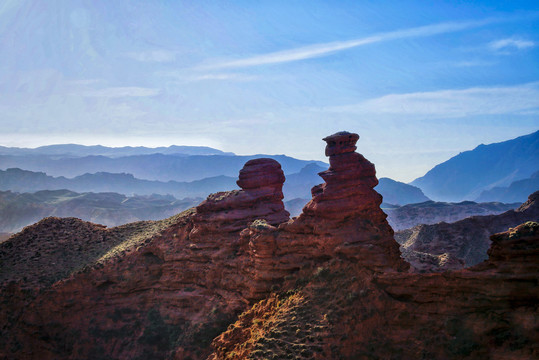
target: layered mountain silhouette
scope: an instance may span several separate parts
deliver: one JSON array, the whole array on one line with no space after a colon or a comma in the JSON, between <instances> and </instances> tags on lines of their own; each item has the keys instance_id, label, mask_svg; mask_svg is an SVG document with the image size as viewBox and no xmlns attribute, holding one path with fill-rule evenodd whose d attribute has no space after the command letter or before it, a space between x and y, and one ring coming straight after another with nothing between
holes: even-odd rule
<instances>
[{"instance_id":1,"label":"layered mountain silhouette","mask_svg":"<svg viewBox=\"0 0 539 360\"><path fill-rule=\"evenodd\" d=\"M0 170L0 190L9 190L19 192L33 192L43 190L55 190L66 189L78 192L113 192L126 195L143 195L160 194L165 195L169 194L179 199L183 198L204 197L213 192L237 188L236 182L234 178L222 175L189 182L168 181L168 182L137 179L133 175L124 173L119 174L102 172L93 174L89 173L72 178L49 176L42 172L35 172L12 168L4 171Z\"/></svg>"},{"instance_id":2,"label":"layered mountain silhouette","mask_svg":"<svg viewBox=\"0 0 539 360\"><path fill-rule=\"evenodd\" d=\"M425 196L421 189L417 187L387 178L380 178L379 183L375 189L384 196L384 204L402 205L425 202L431 200Z\"/></svg>"},{"instance_id":3,"label":"layered mountain silhouette","mask_svg":"<svg viewBox=\"0 0 539 360\"><path fill-rule=\"evenodd\" d=\"M160 154L185 156L192 155L234 155L234 153L228 152L224 152L220 150L203 146L180 146L174 145L167 147L150 148L141 146L135 147L108 147L100 145L88 146L76 144L59 144L55 145L50 145L33 148L28 148L6 147L0 146L0 155L42 155L72 157L81 157L86 156L97 155L112 157L130 156L137 155L146 155L160 153Z\"/></svg>"},{"instance_id":4,"label":"layered mountain silhouette","mask_svg":"<svg viewBox=\"0 0 539 360\"><path fill-rule=\"evenodd\" d=\"M503 142L486 145L480 145L473 150L464 152L436 166L422 177L414 180L411 184L422 189L426 196L436 201L452 201L473 200L479 197L481 192L496 187L505 187L516 181L529 178L539 170L539 130L534 133ZM500 200L490 197L491 200ZM527 196L531 191L526 191ZM479 199L485 200L485 196Z\"/></svg>"},{"instance_id":5,"label":"layered mountain silhouette","mask_svg":"<svg viewBox=\"0 0 539 360\"><path fill-rule=\"evenodd\" d=\"M45 155L0 155L0 168L4 170L10 168L19 168L32 171L44 172L49 175L57 177L58 176L73 177L89 173L107 172L112 173L128 173L140 179L166 181L193 181L222 175L234 177L246 161L259 157L266 157L274 159L281 163L285 174L297 173L309 163L315 163L321 166L327 166L323 162L301 160L282 155L254 155L248 156L226 155L192 155L182 156L159 154L125 156L113 158L104 156L64 157Z\"/></svg>"},{"instance_id":6,"label":"layered mountain silhouette","mask_svg":"<svg viewBox=\"0 0 539 360\"><path fill-rule=\"evenodd\" d=\"M495 187L489 190L484 190L477 199L478 202L498 201L507 203L514 202L522 202L526 200L527 195L539 189L539 171L532 174L531 178L516 181L507 187Z\"/></svg>"}]
</instances>

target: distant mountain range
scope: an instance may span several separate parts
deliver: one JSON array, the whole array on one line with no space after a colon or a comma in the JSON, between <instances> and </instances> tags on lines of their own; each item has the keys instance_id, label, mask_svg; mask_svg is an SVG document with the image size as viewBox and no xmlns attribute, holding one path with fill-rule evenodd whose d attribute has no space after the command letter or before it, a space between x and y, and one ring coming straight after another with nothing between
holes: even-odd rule
<instances>
[{"instance_id":1,"label":"distant mountain range","mask_svg":"<svg viewBox=\"0 0 539 360\"><path fill-rule=\"evenodd\" d=\"M0 169L19 168L32 171L43 172L51 176L75 177L88 173L106 172L111 173L128 173L139 179L165 181L193 181L222 175L236 178L240 170L248 160L263 157L273 158L280 163L285 174L297 173L308 164L312 163L328 167L324 162L300 160L283 155L252 155L248 156L226 155L192 155L182 156L157 154L137 155L114 158L102 156L66 157L61 157L45 155L0 155Z\"/></svg>"},{"instance_id":2,"label":"distant mountain range","mask_svg":"<svg viewBox=\"0 0 539 360\"><path fill-rule=\"evenodd\" d=\"M379 184L375 188L383 197L383 201L385 204L402 205L420 203L431 200L425 196L421 189L417 187L387 178L379 178Z\"/></svg>"},{"instance_id":3,"label":"distant mountain range","mask_svg":"<svg viewBox=\"0 0 539 360\"><path fill-rule=\"evenodd\" d=\"M208 194L216 192L237 189L236 177L218 176L190 182L180 182L174 181L162 182L137 179L133 175L124 173L118 174L101 172L93 174L86 174L71 178L49 176L42 172L35 172L13 168L6 170L0 170L0 190L9 190L19 192L33 192L43 190L55 190L66 189L78 192L113 192L126 195L134 195L169 194L179 199L198 197L205 198Z\"/></svg>"},{"instance_id":4,"label":"distant mountain range","mask_svg":"<svg viewBox=\"0 0 539 360\"><path fill-rule=\"evenodd\" d=\"M480 199L487 199L480 196L482 192L497 187L506 187L516 181L529 178L539 170L539 131L536 132L507 141L488 145L480 145L473 150L464 152L436 166L422 177L415 180L410 184L421 188L427 197L440 201L456 201ZM500 201L499 198L490 197L489 199Z\"/></svg>"},{"instance_id":5,"label":"distant mountain range","mask_svg":"<svg viewBox=\"0 0 539 360\"><path fill-rule=\"evenodd\" d=\"M495 187L489 190L483 191L477 199L476 201L481 202L497 201L509 203L514 202L524 202L529 194L539 190L539 171L532 174L530 178L516 181L507 187Z\"/></svg>"},{"instance_id":6,"label":"distant mountain range","mask_svg":"<svg viewBox=\"0 0 539 360\"><path fill-rule=\"evenodd\" d=\"M203 146L175 146L150 148L144 147L107 147L99 145L89 146L74 144L59 144L57 145L51 145L34 148L28 148L6 147L0 146L0 155L14 155L18 156L25 155L42 155L68 157L101 156L114 157L155 154L176 155L234 155L234 153L228 152L224 152L220 150Z\"/></svg>"}]
</instances>

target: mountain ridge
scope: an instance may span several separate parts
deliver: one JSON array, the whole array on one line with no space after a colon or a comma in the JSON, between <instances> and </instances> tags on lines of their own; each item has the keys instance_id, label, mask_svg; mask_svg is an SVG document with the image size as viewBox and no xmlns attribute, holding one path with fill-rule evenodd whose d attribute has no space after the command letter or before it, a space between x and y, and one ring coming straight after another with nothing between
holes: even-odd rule
<instances>
[{"instance_id":1,"label":"mountain ridge","mask_svg":"<svg viewBox=\"0 0 539 360\"><path fill-rule=\"evenodd\" d=\"M539 131L505 141L487 145L481 144L472 150L463 152L442 163L437 165L429 171L425 175L414 180L409 184L420 187L427 197L439 201L459 201L476 199L483 190L487 190L496 186L506 186L515 181L528 178L539 169Z\"/></svg>"},{"instance_id":2,"label":"mountain ridge","mask_svg":"<svg viewBox=\"0 0 539 360\"><path fill-rule=\"evenodd\" d=\"M328 166L324 162L301 160L283 155L196 155L180 156L157 154L137 155L114 158L98 155L87 156L75 158L59 158L43 155L29 155L25 156L7 155L0 155L0 169L19 168L36 172L44 172L51 176L75 177L87 173L107 172L112 173L128 173L142 180L175 181L193 181L220 175L235 176L246 161L261 157L271 158L281 162L285 174L298 173L306 164L315 163L321 166Z\"/></svg>"},{"instance_id":3,"label":"mountain ridge","mask_svg":"<svg viewBox=\"0 0 539 360\"><path fill-rule=\"evenodd\" d=\"M0 146L0 155L28 155L32 154L45 155L80 157L84 156L97 155L116 157L132 155L157 154L155 153L174 155L236 155L231 152L225 152L221 150L205 146L195 146L173 145L166 147L157 147L153 148L140 146L109 147L101 145L60 144L54 144L52 145L46 145L33 148L10 147Z\"/></svg>"}]
</instances>

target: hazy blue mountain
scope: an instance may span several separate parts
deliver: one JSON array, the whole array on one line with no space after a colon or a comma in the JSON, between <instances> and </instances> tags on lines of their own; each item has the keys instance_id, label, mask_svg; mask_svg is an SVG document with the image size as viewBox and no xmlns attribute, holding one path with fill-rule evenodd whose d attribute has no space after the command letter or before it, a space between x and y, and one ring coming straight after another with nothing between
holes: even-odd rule
<instances>
[{"instance_id":1,"label":"hazy blue mountain","mask_svg":"<svg viewBox=\"0 0 539 360\"><path fill-rule=\"evenodd\" d=\"M164 195L169 194L179 199L199 197L204 198L211 193L228 190L237 189L236 178L224 176L223 175L190 182L178 182L174 181L162 182L137 179L133 175L124 173L118 174L101 172L94 174L86 174L72 178L49 176L42 172L33 172L16 168L12 168L5 171L0 170L0 190L8 190L20 192L31 192L43 190L52 190L67 189L78 192L113 192L126 195L131 195L135 194L142 195L160 194Z\"/></svg>"},{"instance_id":2,"label":"hazy blue mountain","mask_svg":"<svg viewBox=\"0 0 539 360\"><path fill-rule=\"evenodd\" d=\"M509 186L514 181L528 178L539 169L539 130L537 132L508 141L486 145L480 145L473 150L464 152L436 166L422 177L415 180L410 184L417 186L422 189L426 196L432 199L444 201L456 201L476 199L482 191L497 187Z\"/></svg>"},{"instance_id":3,"label":"hazy blue mountain","mask_svg":"<svg viewBox=\"0 0 539 360\"><path fill-rule=\"evenodd\" d=\"M508 203L517 202L525 202L529 194L533 193L539 189L539 171L532 174L531 178L516 181L512 183L507 187L495 187L489 190L483 191L477 199L478 202L485 202L496 201Z\"/></svg>"},{"instance_id":4,"label":"hazy blue mountain","mask_svg":"<svg viewBox=\"0 0 539 360\"><path fill-rule=\"evenodd\" d=\"M422 191L417 187L387 178L379 178L379 184L375 188L376 191L383 195L383 203L387 204L402 205L419 203L431 200L424 195Z\"/></svg>"},{"instance_id":5,"label":"hazy blue mountain","mask_svg":"<svg viewBox=\"0 0 539 360\"><path fill-rule=\"evenodd\" d=\"M59 144L57 145L51 145L34 148L28 148L6 147L0 146L0 155L39 155L73 157L96 156L118 157L127 156L157 154L174 155L235 155L230 152L224 152L220 150L203 146L178 146L174 145L167 147L150 148L141 146L137 147L107 147L99 145L89 146L74 144Z\"/></svg>"},{"instance_id":6,"label":"hazy blue mountain","mask_svg":"<svg viewBox=\"0 0 539 360\"><path fill-rule=\"evenodd\" d=\"M317 173L327 170L329 166L322 166L318 163L313 162L305 166L297 173L287 175L283 188L283 192L286 199L302 198L307 199L311 199L311 188L316 185L323 183L323 179Z\"/></svg>"},{"instance_id":7,"label":"hazy blue mountain","mask_svg":"<svg viewBox=\"0 0 539 360\"><path fill-rule=\"evenodd\" d=\"M223 175L237 178L239 171L247 161L255 158L268 157L279 161L285 174L297 173L308 164L313 162L321 166L328 166L322 162L300 160L283 155L253 155L247 156L225 155L195 155L181 156L157 154L112 158L103 156L88 156L77 158L60 158L52 156L38 155L0 155L0 169L17 168L45 173L52 176L74 177L88 173L92 174L100 172L117 173L128 173L139 179L167 181L191 181Z\"/></svg>"},{"instance_id":8,"label":"hazy blue mountain","mask_svg":"<svg viewBox=\"0 0 539 360\"><path fill-rule=\"evenodd\" d=\"M78 193L67 190L58 190L52 191L46 190L33 193L16 193L9 191L0 191L0 233L11 233L19 231L25 226L29 225L49 216L68 217L76 217L84 220L111 226L142 220L156 220L166 218L198 204L202 199L190 199L178 200L171 196L156 195L127 197L116 193Z\"/></svg>"}]
</instances>

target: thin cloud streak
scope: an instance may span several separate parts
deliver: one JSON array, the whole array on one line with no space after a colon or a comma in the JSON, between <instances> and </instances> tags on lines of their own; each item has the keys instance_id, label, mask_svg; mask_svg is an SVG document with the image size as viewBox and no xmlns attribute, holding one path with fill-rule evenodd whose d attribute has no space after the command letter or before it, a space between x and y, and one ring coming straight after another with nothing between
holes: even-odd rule
<instances>
[{"instance_id":1,"label":"thin cloud streak","mask_svg":"<svg viewBox=\"0 0 539 360\"><path fill-rule=\"evenodd\" d=\"M501 50L511 48L520 50L534 47L538 44L532 41L512 38L507 38L491 42L489 45L490 48L494 50Z\"/></svg>"},{"instance_id":2,"label":"thin cloud streak","mask_svg":"<svg viewBox=\"0 0 539 360\"><path fill-rule=\"evenodd\" d=\"M539 81L515 86L497 87L478 87L456 90L452 89L427 92L420 92L401 94L391 94L350 105L326 108L325 111L341 113L349 113L365 115L389 115L405 117L434 119L449 118L457 118L469 116L513 114L520 115L539 109Z\"/></svg>"},{"instance_id":3,"label":"thin cloud streak","mask_svg":"<svg viewBox=\"0 0 539 360\"><path fill-rule=\"evenodd\" d=\"M294 49L270 53L238 60L200 66L199 69L209 69L232 68L247 67L291 62L330 55L336 52L370 44L399 39L409 38L424 37L447 33L456 32L483 26L503 21L499 19L484 19L486 20L462 22L450 22L430 25L388 32L348 41L341 41L311 45Z\"/></svg>"},{"instance_id":4,"label":"thin cloud streak","mask_svg":"<svg viewBox=\"0 0 539 360\"><path fill-rule=\"evenodd\" d=\"M82 95L88 97L118 98L123 97L151 97L156 96L160 94L160 90L154 88L132 87L110 87L110 88L88 91L83 93Z\"/></svg>"},{"instance_id":5,"label":"thin cloud streak","mask_svg":"<svg viewBox=\"0 0 539 360\"><path fill-rule=\"evenodd\" d=\"M127 57L137 61L144 62L158 62L156 63L173 62L176 58L176 54L174 51L160 50L152 50L154 51L138 52L131 52L126 54Z\"/></svg>"}]
</instances>

